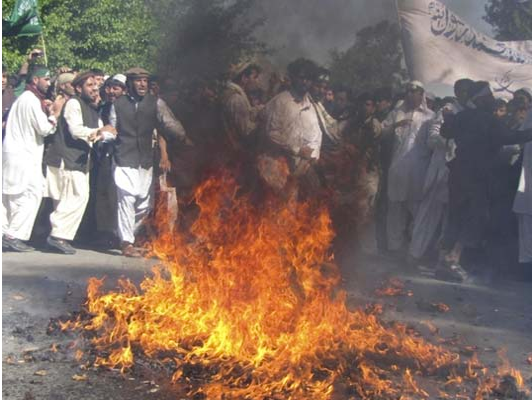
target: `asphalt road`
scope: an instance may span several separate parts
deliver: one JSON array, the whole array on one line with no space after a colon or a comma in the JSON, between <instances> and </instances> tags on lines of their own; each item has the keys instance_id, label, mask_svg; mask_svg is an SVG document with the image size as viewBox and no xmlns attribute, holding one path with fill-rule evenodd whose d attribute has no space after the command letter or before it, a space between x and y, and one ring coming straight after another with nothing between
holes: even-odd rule
<instances>
[{"instance_id":1,"label":"asphalt road","mask_svg":"<svg viewBox=\"0 0 532 400\"><path fill-rule=\"evenodd\" d=\"M186 398L167 390L164 379L148 370L134 376L122 375L118 372L86 369L75 360L73 347L77 337L54 333L48 336L47 328L51 319L80 309L84 299L86 282L89 277L107 277L106 288L113 288L118 277L125 276L139 283L155 261L127 259L116 254L81 250L76 255L70 256L39 252L20 254L3 252L2 331L2 398L7 400L120 399L175 399ZM489 284L473 281L466 284L452 284L435 280L430 270L406 273L387 260L371 254L364 254L355 259L343 270L344 284L349 293L348 302L354 307L377 301L384 305L383 319L404 321L416 327L430 340L436 336L449 339L457 351L468 346L475 346L481 360L494 369L498 363L497 349L505 348L511 364L521 371L528 385L532 384L532 366L526 360L532 353L532 284L505 280ZM374 290L390 277L399 278L404 284L404 292L411 294L389 297L377 295ZM450 308L447 312L439 311L430 305L442 302ZM438 333L428 329L429 322L437 328Z\"/></svg>"}]
</instances>

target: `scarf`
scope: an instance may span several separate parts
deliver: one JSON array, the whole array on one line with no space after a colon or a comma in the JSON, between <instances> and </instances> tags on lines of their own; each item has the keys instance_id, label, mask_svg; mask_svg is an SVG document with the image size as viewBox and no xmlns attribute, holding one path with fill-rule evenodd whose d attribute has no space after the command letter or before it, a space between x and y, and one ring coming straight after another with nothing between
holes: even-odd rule
<instances>
[{"instance_id":1,"label":"scarf","mask_svg":"<svg viewBox=\"0 0 532 400\"><path fill-rule=\"evenodd\" d=\"M38 88L35 85L31 84L27 84L25 89L33 93L39 100L41 104L41 108L43 112L48 116L49 112L45 102L46 98L46 95L42 94Z\"/></svg>"}]
</instances>

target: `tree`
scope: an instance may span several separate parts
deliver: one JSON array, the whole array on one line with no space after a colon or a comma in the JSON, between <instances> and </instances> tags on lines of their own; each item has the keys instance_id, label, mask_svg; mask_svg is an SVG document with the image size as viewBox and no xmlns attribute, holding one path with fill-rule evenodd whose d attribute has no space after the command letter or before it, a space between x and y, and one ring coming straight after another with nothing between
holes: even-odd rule
<instances>
[{"instance_id":1,"label":"tree","mask_svg":"<svg viewBox=\"0 0 532 400\"><path fill-rule=\"evenodd\" d=\"M508 41L523 40L532 40L532 1L504 0L490 0L485 7L486 15L482 18L494 27L496 34L496 39Z\"/></svg>"},{"instance_id":2,"label":"tree","mask_svg":"<svg viewBox=\"0 0 532 400\"><path fill-rule=\"evenodd\" d=\"M53 68L65 65L78 69L101 68L110 72L119 72L136 65L151 69L155 67L158 25L151 8L147 5L145 0L131 0L118 2L114 0L40 0L39 13L43 27L49 66ZM14 37L2 39L3 61L12 70L17 70L24 61L29 49L40 45L39 37ZM4 0L2 4L3 14L9 14L16 0Z\"/></svg>"},{"instance_id":3,"label":"tree","mask_svg":"<svg viewBox=\"0 0 532 400\"><path fill-rule=\"evenodd\" d=\"M332 83L342 83L350 86L357 92L369 91L382 86L398 87L406 79L407 74L403 64L403 55L400 40L400 30L397 24L383 21L375 25L364 28L357 33L355 43L345 51L332 50L331 55L332 60L330 64L331 77Z\"/></svg>"}]
</instances>

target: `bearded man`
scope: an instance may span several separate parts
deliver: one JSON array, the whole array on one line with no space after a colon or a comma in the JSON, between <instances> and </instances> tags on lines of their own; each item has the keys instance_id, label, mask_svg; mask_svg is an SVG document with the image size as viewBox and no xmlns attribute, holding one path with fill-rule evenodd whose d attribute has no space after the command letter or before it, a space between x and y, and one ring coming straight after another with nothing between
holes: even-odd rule
<instances>
[{"instance_id":1,"label":"bearded man","mask_svg":"<svg viewBox=\"0 0 532 400\"><path fill-rule=\"evenodd\" d=\"M387 216L387 246L392 255L400 257L406 243L406 232L409 227L408 220L414 220L423 196L423 188L426 171L430 161L431 150L426 146L430 123L434 114L426 105L423 83L417 81L412 81L406 85L406 94L404 102L390 113L382 125L384 135L393 135L393 145L390 164L388 169L387 192L388 199Z\"/></svg>"},{"instance_id":2,"label":"bearded man","mask_svg":"<svg viewBox=\"0 0 532 400\"><path fill-rule=\"evenodd\" d=\"M117 131L110 125L104 127L93 104L98 90L94 74L90 71L78 75L72 82L76 95L67 101L60 117L58 125L58 133L48 148L45 157L45 163L47 167L47 182L48 196L54 200L54 211L49 215L52 228L47 244L55 250L65 254L75 254L75 250L68 242L73 240L81 222L89 199L90 189L89 182L90 156L92 145L95 141L102 140L105 131L111 140Z\"/></svg>"},{"instance_id":3,"label":"bearded man","mask_svg":"<svg viewBox=\"0 0 532 400\"><path fill-rule=\"evenodd\" d=\"M50 72L45 66L34 66L30 71L27 81L26 89L13 104L6 125L6 135L3 143L2 154L3 158L2 163L3 168L2 179L3 231L3 248L23 253L34 249L23 242L29 240L38 210L42 199L44 179L42 168L42 163L44 147L44 138L54 133L56 129L56 116L49 100L46 100L46 94L50 85Z\"/></svg>"},{"instance_id":4,"label":"bearded man","mask_svg":"<svg viewBox=\"0 0 532 400\"><path fill-rule=\"evenodd\" d=\"M122 255L129 257L141 257L141 252L134 247L135 239L135 234L146 218L152 206L153 168L154 163L153 134L155 129L169 140L176 139L187 142L185 131L181 123L177 120L164 101L149 93L149 72L141 68L136 67L126 71L128 93L118 98L111 108L110 119L111 124L116 127L118 133L114 148L114 161L113 174L115 183L117 187L118 219L118 231L121 242Z\"/></svg>"}]
</instances>

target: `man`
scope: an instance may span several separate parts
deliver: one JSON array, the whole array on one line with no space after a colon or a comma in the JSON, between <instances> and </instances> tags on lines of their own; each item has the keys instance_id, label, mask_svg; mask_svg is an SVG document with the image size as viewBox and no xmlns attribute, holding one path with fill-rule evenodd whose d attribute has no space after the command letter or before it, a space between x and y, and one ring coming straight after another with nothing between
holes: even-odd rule
<instances>
[{"instance_id":1,"label":"man","mask_svg":"<svg viewBox=\"0 0 532 400\"><path fill-rule=\"evenodd\" d=\"M344 120L340 122L329 113L332 109L332 103L328 103L327 97L326 97L329 90L329 82L330 78L328 69L317 67L318 71L317 76L314 80L309 91L311 101L318 114L322 130L325 135L323 137L322 150L325 152L335 152L339 147L341 143L341 137L342 131L345 127L346 123Z\"/></svg>"},{"instance_id":2,"label":"man","mask_svg":"<svg viewBox=\"0 0 532 400\"><path fill-rule=\"evenodd\" d=\"M89 71L90 72L93 74L96 86L96 88L99 90L101 86L102 87L105 80L105 73L102 69L96 68L94 68Z\"/></svg>"},{"instance_id":3,"label":"man","mask_svg":"<svg viewBox=\"0 0 532 400\"><path fill-rule=\"evenodd\" d=\"M406 85L406 95L403 103L392 111L383 123L383 135L393 135L393 145L390 165L388 171L387 193L388 197L387 222L387 247L393 256L402 256L401 252L406 242L406 233L409 227L409 220L414 220L422 198L425 175L430 159L430 151L426 145L429 123L435 114L427 108L424 96L424 88L422 83L418 81L412 81Z\"/></svg>"},{"instance_id":4,"label":"man","mask_svg":"<svg viewBox=\"0 0 532 400\"><path fill-rule=\"evenodd\" d=\"M105 101L100 110L101 117L104 124L108 124L111 108L116 99L123 95L127 92L126 81L127 79L125 75L121 74L116 74L108 79L105 83L104 87L105 93Z\"/></svg>"},{"instance_id":5,"label":"man","mask_svg":"<svg viewBox=\"0 0 532 400\"><path fill-rule=\"evenodd\" d=\"M379 122L383 122L391 111L392 110L393 100L392 90L389 88L380 88L375 91L376 112L375 115Z\"/></svg>"},{"instance_id":6,"label":"man","mask_svg":"<svg viewBox=\"0 0 532 400\"><path fill-rule=\"evenodd\" d=\"M531 108L532 106L532 92L530 89L526 88L522 88L514 92L514 99L521 99L525 102L526 108Z\"/></svg>"},{"instance_id":7,"label":"man","mask_svg":"<svg viewBox=\"0 0 532 400\"><path fill-rule=\"evenodd\" d=\"M268 186L278 192L283 191L288 198L297 199L299 182L306 176L311 166L319 159L322 140L322 131L317 110L309 95L309 91L313 82L316 78L318 69L315 63L304 58L300 58L289 64L287 70L291 83L291 88L278 94L266 104L264 111L264 140L263 147L265 154L258 159L259 173ZM288 176L284 176L282 172L284 168L281 164L288 165Z\"/></svg>"},{"instance_id":8,"label":"man","mask_svg":"<svg viewBox=\"0 0 532 400\"><path fill-rule=\"evenodd\" d=\"M350 95L351 95L350 91L347 87L342 85L339 85L334 88L332 104L329 108L331 110L330 115L339 121L345 121L351 117L352 111L351 107L352 107Z\"/></svg>"},{"instance_id":9,"label":"man","mask_svg":"<svg viewBox=\"0 0 532 400\"><path fill-rule=\"evenodd\" d=\"M364 209L364 215L368 216L373 214L380 176L380 162L379 158L380 144L380 139L382 128L380 123L375 116L376 106L374 97L370 93L365 93L358 97L360 108L357 119L354 123L353 131L349 139L356 149L364 163L364 172L359 178L359 183L363 189L362 192L365 196Z\"/></svg>"},{"instance_id":10,"label":"man","mask_svg":"<svg viewBox=\"0 0 532 400\"><path fill-rule=\"evenodd\" d=\"M55 132L56 118L51 107L51 102L46 100L45 96L50 84L50 72L45 66L34 66L29 72L26 89L14 103L8 118L6 128L6 135L2 150L3 179L2 192L3 220L3 247L18 252L24 252L34 250L24 242L29 240L42 197L44 179L42 169L42 163L45 137Z\"/></svg>"},{"instance_id":11,"label":"man","mask_svg":"<svg viewBox=\"0 0 532 400\"><path fill-rule=\"evenodd\" d=\"M224 128L228 139L230 148L237 151L242 151L246 153L250 151L250 147L254 139L254 134L258 109L251 106L247 93L258 88L261 69L258 65L250 62L244 62L233 67L232 73L233 79L228 82L222 96L222 116Z\"/></svg>"},{"instance_id":12,"label":"man","mask_svg":"<svg viewBox=\"0 0 532 400\"><path fill-rule=\"evenodd\" d=\"M453 159L455 146L453 141L443 138L439 133L444 120L442 108L436 115L434 119L430 124L427 146L432 150L431 158L423 188L423 199L413 224L413 232L409 252L412 264L416 262L425 255L430 245L435 243L437 230L441 232L445 229L448 209L448 172L447 162ZM455 101L444 106L445 111L455 114L464 110L467 106L471 86L473 82L469 79L459 79L454 85Z\"/></svg>"},{"instance_id":13,"label":"man","mask_svg":"<svg viewBox=\"0 0 532 400\"><path fill-rule=\"evenodd\" d=\"M74 89L72 83L76 75L70 72L66 72L59 74L56 80L55 87L56 95L54 101L54 107L60 111L68 100L76 94Z\"/></svg>"},{"instance_id":14,"label":"man","mask_svg":"<svg viewBox=\"0 0 532 400\"><path fill-rule=\"evenodd\" d=\"M152 143L154 129L170 138L176 138L186 142L186 135L183 127L163 101L159 100L149 93L149 72L143 69L136 67L126 71L128 94L118 98L112 106L110 120L118 132L114 150L114 178L117 189L118 219L118 231L121 242L122 255L129 257L140 257L141 253L134 247L136 231L140 226L150 210L152 201L152 184L154 157Z\"/></svg>"},{"instance_id":15,"label":"man","mask_svg":"<svg viewBox=\"0 0 532 400\"><path fill-rule=\"evenodd\" d=\"M437 275L442 279L463 281L460 259L463 248L480 248L485 238L489 212L489 201L488 192L491 167L502 146L512 144L521 144L532 140L532 129L521 131L510 130L493 115L494 98L488 82L475 82L471 87L471 102L474 106L454 115L449 112L444 114L445 121L441 129L441 135L447 139L453 139L456 144L456 156L449 165L449 225L444 237L444 254L440 263L448 268L437 271ZM456 273L445 273L449 271Z\"/></svg>"},{"instance_id":16,"label":"man","mask_svg":"<svg viewBox=\"0 0 532 400\"><path fill-rule=\"evenodd\" d=\"M387 242L386 235L388 196L387 197L388 172L393 144L393 135L381 135L381 139L379 156L379 160L381 167L381 175L379 181L379 186L376 197L375 210L375 225L378 251L384 254L387 250ZM380 88L375 91L375 97L376 111L375 116L379 122L383 122L391 111L392 107L392 101L393 97L391 88Z\"/></svg>"},{"instance_id":17,"label":"man","mask_svg":"<svg viewBox=\"0 0 532 400\"><path fill-rule=\"evenodd\" d=\"M47 241L48 245L55 250L65 254L75 254L75 250L69 242L73 240L81 222L88 202L90 191L89 183L90 155L92 143L103 138L104 131L112 135L116 133L115 129L109 125L104 127L93 104L97 91L95 76L89 71L78 75L72 82L76 95L67 101L59 120L57 133L48 148L45 157L45 163L47 167L47 180L48 196L54 200L54 211L50 214L51 231Z\"/></svg>"}]
</instances>

